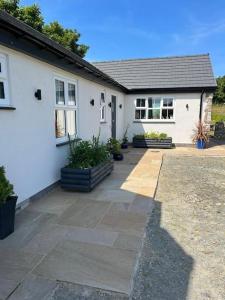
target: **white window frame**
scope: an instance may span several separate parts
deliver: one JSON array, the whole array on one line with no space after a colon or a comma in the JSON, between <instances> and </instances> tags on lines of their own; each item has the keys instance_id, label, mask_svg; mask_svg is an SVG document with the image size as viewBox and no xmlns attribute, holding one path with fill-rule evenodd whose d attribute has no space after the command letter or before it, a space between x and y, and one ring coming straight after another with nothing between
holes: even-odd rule
<instances>
[{"instance_id":1,"label":"white window frame","mask_svg":"<svg viewBox=\"0 0 225 300\"><path fill-rule=\"evenodd\" d=\"M106 121L106 93L105 91L101 91L100 96L100 123L105 123ZM103 103L102 99L101 95L104 94L104 101ZM103 115L103 110L104 112L104 118Z\"/></svg>"},{"instance_id":2,"label":"white window frame","mask_svg":"<svg viewBox=\"0 0 225 300\"><path fill-rule=\"evenodd\" d=\"M8 71L7 56L1 53L0 54L1 71L0 74L0 81L3 82L5 98L4 99L0 99L0 106L9 106L10 104L9 90L8 75Z\"/></svg>"},{"instance_id":3,"label":"white window frame","mask_svg":"<svg viewBox=\"0 0 225 300\"><path fill-rule=\"evenodd\" d=\"M56 143L60 143L68 141L68 137L67 118L67 111L75 111L75 136L73 137L77 137L78 133L78 85L77 80L70 79L70 78L63 77L56 75L58 76L54 76L54 101L55 105L54 114L54 122L55 120L55 116L56 110L62 110L64 111L65 123L65 130L66 132L64 137L59 137L57 138L55 133ZM56 80L62 81L65 83L64 84L65 104L57 104L56 101ZM68 85L71 84L75 85L75 105L68 104L69 100L68 90L69 92Z\"/></svg>"},{"instance_id":4,"label":"white window frame","mask_svg":"<svg viewBox=\"0 0 225 300\"><path fill-rule=\"evenodd\" d=\"M149 95L150 96L140 97L136 97L135 102L134 118L135 122L150 122L154 123L159 122L175 122L175 107L176 101L174 96L166 95L165 96ZM158 108L160 111L160 118L158 119L152 119L148 118L148 114L149 110L153 110L155 108L149 108L148 105L148 99L151 98L152 98L154 102L155 99L160 99L160 107ZM165 109L173 109L173 118L171 119L163 119L162 116L162 110ZM137 119L136 116L136 110L141 110L145 111L145 114L146 118L142 119ZM169 98L173 100L173 106L169 107L164 107L163 104L163 99L166 99ZM145 100L145 106L137 106L137 101L138 99L142 99Z\"/></svg>"}]
</instances>

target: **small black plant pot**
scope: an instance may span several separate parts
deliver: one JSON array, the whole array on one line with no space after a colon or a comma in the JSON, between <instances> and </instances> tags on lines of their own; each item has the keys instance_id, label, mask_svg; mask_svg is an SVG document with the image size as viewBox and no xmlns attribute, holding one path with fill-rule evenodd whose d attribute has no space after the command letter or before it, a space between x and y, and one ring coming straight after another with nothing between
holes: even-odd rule
<instances>
[{"instance_id":1,"label":"small black plant pot","mask_svg":"<svg viewBox=\"0 0 225 300\"><path fill-rule=\"evenodd\" d=\"M117 153L119 154L115 153L113 155L113 159L117 161L120 161L124 159L122 158L124 158L122 153Z\"/></svg>"},{"instance_id":2,"label":"small black plant pot","mask_svg":"<svg viewBox=\"0 0 225 300\"><path fill-rule=\"evenodd\" d=\"M127 149L128 148L128 144L126 143L122 143L121 145L121 149Z\"/></svg>"},{"instance_id":3,"label":"small black plant pot","mask_svg":"<svg viewBox=\"0 0 225 300\"><path fill-rule=\"evenodd\" d=\"M5 238L9 235L14 232L15 214L16 204L18 196L10 196L6 201L4 204L0 205L0 239L4 239Z\"/></svg>"}]
</instances>

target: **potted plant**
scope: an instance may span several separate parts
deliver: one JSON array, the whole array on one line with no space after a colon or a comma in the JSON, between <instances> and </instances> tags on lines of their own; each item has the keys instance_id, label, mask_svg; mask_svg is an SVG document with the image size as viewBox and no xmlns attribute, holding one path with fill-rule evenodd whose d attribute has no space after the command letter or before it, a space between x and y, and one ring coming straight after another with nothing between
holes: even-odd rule
<instances>
[{"instance_id":1,"label":"potted plant","mask_svg":"<svg viewBox=\"0 0 225 300\"><path fill-rule=\"evenodd\" d=\"M13 185L8 181L5 175L5 171L4 166L0 167L0 239L4 239L5 238L14 231L15 213L17 199L18 197L14 195L13 189Z\"/></svg>"},{"instance_id":2,"label":"potted plant","mask_svg":"<svg viewBox=\"0 0 225 300\"><path fill-rule=\"evenodd\" d=\"M129 125L128 127L127 125L127 127L124 134L121 145L122 150L123 149L127 149L128 147L128 140L127 133Z\"/></svg>"},{"instance_id":3,"label":"potted plant","mask_svg":"<svg viewBox=\"0 0 225 300\"><path fill-rule=\"evenodd\" d=\"M172 139L171 137L167 137L167 134L165 133L150 132L149 134L147 131L147 133L135 135L133 138L133 146L137 148L172 148Z\"/></svg>"},{"instance_id":4,"label":"potted plant","mask_svg":"<svg viewBox=\"0 0 225 300\"><path fill-rule=\"evenodd\" d=\"M123 154L121 152L121 147L120 143L117 139L113 138L110 138L107 143L107 146L109 150L113 157L113 159L118 161L123 160Z\"/></svg>"},{"instance_id":5,"label":"potted plant","mask_svg":"<svg viewBox=\"0 0 225 300\"><path fill-rule=\"evenodd\" d=\"M196 126L196 129L194 131L193 141L198 149L204 149L206 147L206 143L207 143L209 139L208 136L208 130L205 124L201 121L200 120Z\"/></svg>"},{"instance_id":6,"label":"potted plant","mask_svg":"<svg viewBox=\"0 0 225 300\"><path fill-rule=\"evenodd\" d=\"M101 181L112 172L113 168L113 163L106 145L100 143L99 136L94 138L90 141L83 141L79 139L72 141L69 139L70 150L69 159L69 164L65 167L61 169L61 187L65 189L85 192L89 192Z\"/></svg>"}]
</instances>

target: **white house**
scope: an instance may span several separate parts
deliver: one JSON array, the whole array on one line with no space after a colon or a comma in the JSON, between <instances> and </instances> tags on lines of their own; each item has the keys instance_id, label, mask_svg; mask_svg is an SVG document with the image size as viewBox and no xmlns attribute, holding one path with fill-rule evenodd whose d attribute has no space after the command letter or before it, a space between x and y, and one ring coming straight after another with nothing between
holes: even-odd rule
<instances>
[{"instance_id":1,"label":"white house","mask_svg":"<svg viewBox=\"0 0 225 300\"><path fill-rule=\"evenodd\" d=\"M203 55L104 62L91 64L28 26L5 13L0 11L0 164L5 166L9 178L19 196L19 203L29 199L51 186L59 180L60 168L65 165L68 151L67 133L75 134L83 139L89 139L100 132L102 141L106 141L111 136L121 139L127 126L130 141L134 134L149 131L165 132L173 138L173 142L177 144L190 144L193 129L200 116L206 121L210 120L210 106L213 92L216 86L210 61L209 55Z\"/></svg>"}]
</instances>

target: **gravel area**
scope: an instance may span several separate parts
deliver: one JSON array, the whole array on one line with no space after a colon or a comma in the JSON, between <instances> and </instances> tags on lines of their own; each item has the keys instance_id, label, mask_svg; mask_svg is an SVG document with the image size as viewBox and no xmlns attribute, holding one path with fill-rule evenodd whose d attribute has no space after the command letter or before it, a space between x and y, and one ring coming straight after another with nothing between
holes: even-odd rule
<instances>
[{"instance_id":1,"label":"gravel area","mask_svg":"<svg viewBox=\"0 0 225 300\"><path fill-rule=\"evenodd\" d=\"M225 300L225 157L182 157L166 156L164 158L155 199L155 206L148 224L143 249L135 279L132 300L164 300L168 299L173 300Z\"/></svg>"}]
</instances>

